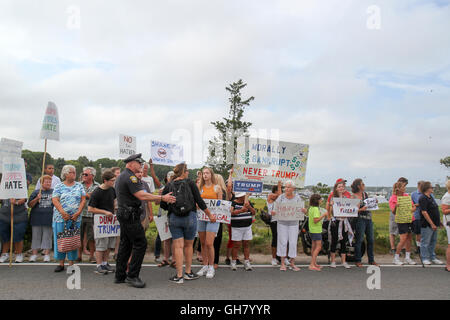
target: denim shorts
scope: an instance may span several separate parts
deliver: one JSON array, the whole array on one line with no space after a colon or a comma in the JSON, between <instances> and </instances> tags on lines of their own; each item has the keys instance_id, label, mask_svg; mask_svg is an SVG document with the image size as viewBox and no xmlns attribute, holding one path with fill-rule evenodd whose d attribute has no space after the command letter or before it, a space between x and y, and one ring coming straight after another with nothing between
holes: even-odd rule
<instances>
[{"instance_id":1,"label":"denim shorts","mask_svg":"<svg viewBox=\"0 0 450 320\"><path fill-rule=\"evenodd\" d=\"M197 231L200 232L212 232L217 234L219 228L220 222L218 222L212 223L208 221L204 221L198 220Z\"/></svg>"},{"instance_id":2,"label":"denim shorts","mask_svg":"<svg viewBox=\"0 0 450 320\"><path fill-rule=\"evenodd\" d=\"M171 213L168 218L169 222L169 228L172 235L172 239L175 240L180 238L184 238L186 240L194 240L197 232L197 211L191 211L188 216L181 217Z\"/></svg>"},{"instance_id":3,"label":"denim shorts","mask_svg":"<svg viewBox=\"0 0 450 320\"><path fill-rule=\"evenodd\" d=\"M27 227L28 223L26 220L25 222L15 223L14 222L13 231L13 243L15 243L23 241ZM0 233L1 239L3 243L6 243L10 242L11 232L11 226L10 222L8 222L0 221Z\"/></svg>"},{"instance_id":4,"label":"denim shorts","mask_svg":"<svg viewBox=\"0 0 450 320\"><path fill-rule=\"evenodd\" d=\"M310 236L312 241L322 241L322 234L320 233L311 233Z\"/></svg>"}]
</instances>

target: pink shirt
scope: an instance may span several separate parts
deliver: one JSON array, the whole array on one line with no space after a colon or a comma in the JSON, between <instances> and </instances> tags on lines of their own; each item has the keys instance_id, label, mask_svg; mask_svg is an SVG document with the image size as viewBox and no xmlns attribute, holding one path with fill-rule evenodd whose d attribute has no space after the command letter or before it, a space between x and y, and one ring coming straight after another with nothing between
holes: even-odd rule
<instances>
[{"instance_id":1,"label":"pink shirt","mask_svg":"<svg viewBox=\"0 0 450 320\"><path fill-rule=\"evenodd\" d=\"M392 195L390 199L389 200L389 206L391 210L392 213L396 212L395 211L396 206L397 202L397 195ZM411 200L413 208L415 208L414 202L412 201ZM406 193L405 193L401 196L410 196ZM414 215L413 217L413 222L414 220Z\"/></svg>"}]
</instances>

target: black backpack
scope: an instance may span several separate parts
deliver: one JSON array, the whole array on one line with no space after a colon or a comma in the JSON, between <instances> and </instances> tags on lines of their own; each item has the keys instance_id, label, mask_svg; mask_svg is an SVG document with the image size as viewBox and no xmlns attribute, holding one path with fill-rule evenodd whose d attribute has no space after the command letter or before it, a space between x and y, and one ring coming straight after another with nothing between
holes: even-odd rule
<instances>
[{"instance_id":1,"label":"black backpack","mask_svg":"<svg viewBox=\"0 0 450 320\"><path fill-rule=\"evenodd\" d=\"M172 192L172 195L176 198L176 202L172 204L169 204L169 212L173 213L177 216L188 216L190 212L195 209L195 201L189 184L187 179L182 179L184 180L180 180L174 181L169 183L168 188L169 186L169 193Z\"/></svg>"}]
</instances>

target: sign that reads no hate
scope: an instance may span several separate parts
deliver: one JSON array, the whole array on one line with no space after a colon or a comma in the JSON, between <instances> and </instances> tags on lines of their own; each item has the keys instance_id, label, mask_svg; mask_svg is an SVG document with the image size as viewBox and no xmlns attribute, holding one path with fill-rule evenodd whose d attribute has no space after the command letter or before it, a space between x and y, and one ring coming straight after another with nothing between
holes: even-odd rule
<instances>
[{"instance_id":1,"label":"sign that reads no hate","mask_svg":"<svg viewBox=\"0 0 450 320\"><path fill-rule=\"evenodd\" d=\"M0 199L23 199L28 197L26 176L25 171L24 160L21 158L3 158L3 171L1 183L0 188Z\"/></svg>"},{"instance_id":2,"label":"sign that reads no hate","mask_svg":"<svg viewBox=\"0 0 450 320\"><path fill-rule=\"evenodd\" d=\"M137 153L136 142L136 137L127 135L119 134L119 155L122 157L127 157L129 156Z\"/></svg>"}]
</instances>

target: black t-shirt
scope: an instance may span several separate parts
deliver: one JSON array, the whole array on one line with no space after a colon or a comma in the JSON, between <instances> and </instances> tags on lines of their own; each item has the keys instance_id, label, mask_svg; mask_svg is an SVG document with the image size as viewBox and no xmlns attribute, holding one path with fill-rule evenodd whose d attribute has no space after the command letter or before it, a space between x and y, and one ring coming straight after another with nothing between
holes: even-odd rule
<instances>
[{"instance_id":1,"label":"black t-shirt","mask_svg":"<svg viewBox=\"0 0 450 320\"><path fill-rule=\"evenodd\" d=\"M425 218L422 213L422 211L426 211L437 228L440 224L440 215L438 206L434 199L430 196L430 197L425 196L427 195L422 194L419 199L420 212L421 218L420 216L421 226L424 228L431 227L427 220Z\"/></svg>"},{"instance_id":2,"label":"black t-shirt","mask_svg":"<svg viewBox=\"0 0 450 320\"><path fill-rule=\"evenodd\" d=\"M144 189L143 185L131 170L127 168L122 172L118 178L116 193L119 207L124 206L139 208L141 205L141 201L133 195L135 193L139 191Z\"/></svg>"},{"instance_id":3,"label":"black t-shirt","mask_svg":"<svg viewBox=\"0 0 450 320\"><path fill-rule=\"evenodd\" d=\"M248 210L248 211L234 215L231 216L231 227L238 228L244 227L248 227L252 225L252 221L253 217L251 211ZM241 210L244 206L244 202L240 203L238 203L234 200L232 200L232 202L231 206L233 210ZM250 201L249 203L252 208L253 208L253 206Z\"/></svg>"},{"instance_id":4,"label":"black t-shirt","mask_svg":"<svg viewBox=\"0 0 450 320\"><path fill-rule=\"evenodd\" d=\"M108 211L112 213L114 213L114 201L116 197L115 189L111 187L105 190L100 187L97 187L92 193L88 205L95 208Z\"/></svg>"}]
</instances>

